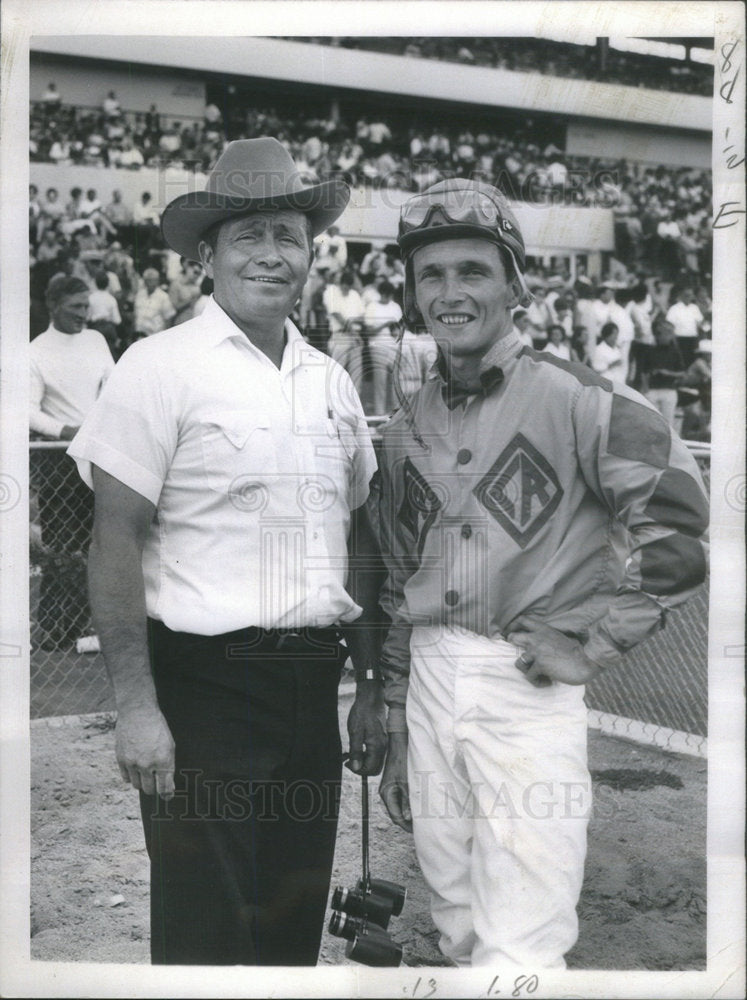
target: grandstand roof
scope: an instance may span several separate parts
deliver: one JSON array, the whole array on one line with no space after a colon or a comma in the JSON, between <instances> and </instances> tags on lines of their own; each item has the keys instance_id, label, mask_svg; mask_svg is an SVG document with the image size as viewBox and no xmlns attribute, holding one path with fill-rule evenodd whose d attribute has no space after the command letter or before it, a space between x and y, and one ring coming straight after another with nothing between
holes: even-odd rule
<instances>
[{"instance_id":1,"label":"grandstand roof","mask_svg":"<svg viewBox=\"0 0 747 1000\"><path fill-rule=\"evenodd\" d=\"M556 81L544 75L446 63L439 64L438 73L424 72L422 61L372 52L246 36L217 37L201 36L33 36L30 51L97 60L178 68L192 72L205 72L327 86L333 89L361 89L453 101L455 93L462 102L664 127L708 132L712 130L712 98L566 78Z\"/></svg>"}]
</instances>

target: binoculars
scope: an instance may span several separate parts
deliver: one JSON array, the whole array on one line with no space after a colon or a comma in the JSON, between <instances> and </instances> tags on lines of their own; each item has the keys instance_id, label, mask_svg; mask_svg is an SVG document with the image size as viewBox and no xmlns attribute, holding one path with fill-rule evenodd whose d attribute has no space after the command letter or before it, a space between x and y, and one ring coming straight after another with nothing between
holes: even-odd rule
<instances>
[{"instance_id":1,"label":"binoculars","mask_svg":"<svg viewBox=\"0 0 747 1000\"><path fill-rule=\"evenodd\" d=\"M403 952L402 947L392 940L387 930L390 918L401 914L406 898L406 889L396 883L382 879L371 878L369 871L368 848L368 794L367 779L363 776L362 816L362 839L363 873L355 887L351 889L339 886L334 889L331 903L333 911L329 925L329 931L332 935L347 939L346 956L362 964L381 967L395 967L401 964Z\"/></svg>"},{"instance_id":2,"label":"binoculars","mask_svg":"<svg viewBox=\"0 0 747 1000\"><path fill-rule=\"evenodd\" d=\"M334 912L330 920L329 929L333 935L349 940L345 950L346 956L357 962L371 967L396 967L401 964L403 952L402 947L394 942L386 930L365 918L357 918L341 912Z\"/></svg>"},{"instance_id":3,"label":"binoculars","mask_svg":"<svg viewBox=\"0 0 747 1000\"><path fill-rule=\"evenodd\" d=\"M391 916L398 916L402 911L406 897L406 889L394 883L379 879L369 879L368 884L361 878L354 889L338 887L334 890L332 897L332 908L355 918L363 918L376 924L386 930Z\"/></svg>"}]
</instances>

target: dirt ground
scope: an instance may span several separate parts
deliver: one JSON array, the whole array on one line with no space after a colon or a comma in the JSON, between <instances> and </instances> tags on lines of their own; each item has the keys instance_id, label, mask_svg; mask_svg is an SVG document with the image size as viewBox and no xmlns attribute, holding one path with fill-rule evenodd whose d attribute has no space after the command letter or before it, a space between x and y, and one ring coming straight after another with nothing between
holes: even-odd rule
<instances>
[{"instance_id":1,"label":"dirt ground","mask_svg":"<svg viewBox=\"0 0 747 1000\"><path fill-rule=\"evenodd\" d=\"M579 907L580 933L578 943L567 957L569 968L598 969L696 970L705 968L706 924L705 830L706 826L706 761L637 745L591 732L589 758L595 782L595 808L590 827L585 882ZM148 963L148 863L140 827L137 794L123 783L115 763L110 717L102 715L73 719L45 719L33 723L31 734L31 956L32 960ZM403 914L389 924L393 936L404 947L404 964L411 966L443 965L410 835L391 825L375 793L376 781L371 787L371 874L407 885L408 897ZM360 873L359 779L346 771L333 884L353 885ZM347 964L343 941L325 934L320 960L321 964ZM341 721L346 716L350 698L341 697Z\"/></svg>"}]
</instances>

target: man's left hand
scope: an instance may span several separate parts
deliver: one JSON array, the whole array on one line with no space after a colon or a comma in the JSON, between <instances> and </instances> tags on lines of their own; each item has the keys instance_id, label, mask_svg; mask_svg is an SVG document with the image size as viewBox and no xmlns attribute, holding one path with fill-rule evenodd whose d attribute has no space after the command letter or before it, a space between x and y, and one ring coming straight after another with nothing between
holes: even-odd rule
<instances>
[{"instance_id":1,"label":"man's left hand","mask_svg":"<svg viewBox=\"0 0 747 1000\"><path fill-rule=\"evenodd\" d=\"M534 620L527 616L521 616L510 623L507 638L508 642L520 648L521 653L515 664L534 686L542 687L554 680L573 685L585 684L593 678L600 668L586 656L582 644L576 640L568 637L558 630Z\"/></svg>"},{"instance_id":2,"label":"man's left hand","mask_svg":"<svg viewBox=\"0 0 747 1000\"><path fill-rule=\"evenodd\" d=\"M348 717L347 725L350 744L349 759L346 766L352 771L362 776L378 775L382 768L387 747L387 738L385 726L385 710L382 684L378 681L365 681L357 684L356 695Z\"/></svg>"}]
</instances>

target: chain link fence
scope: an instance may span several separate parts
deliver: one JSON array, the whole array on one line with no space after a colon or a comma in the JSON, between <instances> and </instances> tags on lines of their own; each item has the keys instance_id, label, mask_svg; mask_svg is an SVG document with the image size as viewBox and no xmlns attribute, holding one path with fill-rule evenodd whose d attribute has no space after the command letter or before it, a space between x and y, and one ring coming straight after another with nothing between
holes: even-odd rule
<instances>
[{"instance_id":1,"label":"chain link fence","mask_svg":"<svg viewBox=\"0 0 747 1000\"><path fill-rule=\"evenodd\" d=\"M86 581L86 559L93 519L93 496L78 475L75 463L66 454L67 442L34 442L30 443L30 569L31 717L84 713L114 707L102 657L90 655L82 650L93 644Z\"/></svg>"},{"instance_id":2,"label":"chain link fence","mask_svg":"<svg viewBox=\"0 0 747 1000\"><path fill-rule=\"evenodd\" d=\"M65 454L65 442L31 442L30 457L31 531L31 717L68 715L110 710L115 707L105 668L94 638L86 593L85 566L93 513L92 494L79 479L74 462ZM706 583L689 603L671 613L666 628L626 656L622 667L599 676L587 689L587 705L617 734L676 749L684 747L705 754L707 730L707 675L708 589ZM691 445L708 485L710 461L709 445ZM377 443L379 418L370 418L373 441Z\"/></svg>"}]
</instances>

